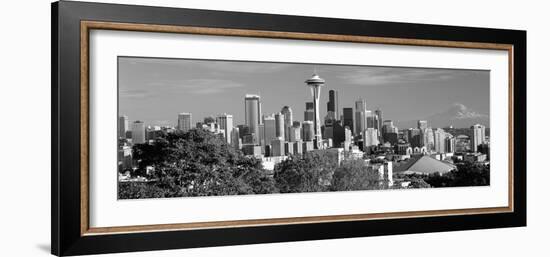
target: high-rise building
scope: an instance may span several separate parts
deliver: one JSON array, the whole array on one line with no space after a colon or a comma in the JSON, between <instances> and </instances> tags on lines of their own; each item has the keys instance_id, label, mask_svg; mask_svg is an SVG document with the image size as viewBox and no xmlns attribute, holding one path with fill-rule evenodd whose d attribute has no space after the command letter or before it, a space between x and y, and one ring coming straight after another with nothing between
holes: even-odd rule
<instances>
[{"instance_id":1,"label":"high-rise building","mask_svg":"<svg viewBox=\"0 0 550 257\"><path fill-rule=\"evenodd\" d=\"M241 124L237 126L239 133L239 138L241 138L242 139L245 135L250 134L249 131L249 127L247 125Z\"/></svg>"},{"instance_id":2,"label":"high-rise building","mask_svg":"<svg viewBox=\"0 0 550 257\"><path fill-rule=\"evenodd\" d=\"M256 142L259 142L259 130L258 126L261 121L261 107L260 96L258 95L247 94L245 97L245 123L249 128L249 133L254 134L256 138Z\"/></svg>"},{"instance_id":3,"label":"high-rise building","mask_svg":"<svg viewBox=\"0 0 550 257\"><path fill-rule=\"evenodd\" d=\"M339 110L338 97L338 92L334 90L329 90L329 100L327 103L327 116L335 120L340 118Z\"/></svg>"},{"instance_id":4,"label":"high-rise building","mask_svg":"<svg viewBox=\"0 0 550 257\"><path fill-rule=\"evenodd\" d=\"M235 149L240 150L242 146L242 142L239 135L239 129L240 128L236 127L232 129L231 136L231 144Z\"/></svg>"},{"instance_id":5,"label":"high-rise building","mask_svg":"<svg viewBox=\"0 0 550 257\"><path fill-rule=\"evenodd\" d=\"M348 127L353 134L354 129L353 112L353 108L343 108L343 124L342 122L343 127Z\"/></svg>"},{"instance_id":6,"label":"high-rise building","mask_svg":"<svg viewBox=\"0 0 550 257\"><path fill-rule=\"evenodd\" d=\"M414 149L414 147L421 147L423 146L423 142L420 129L416 128L409 128L407 131L407 135L408 141Z\"/></svg>"},{"instance_id":7,"label":"high-rise building","mask_svg":"<svg viewBox=\"0 0 550 257\"><path fill-rule=\"evenodd\" d=\"M383 143L383 138L382 129L383 123L382 110L379 109L375 110L375 116L374 114L375 120L375 129L377 129L380 143Z\"/></svg>"},{"instance_id":8,"label":"high-rise building","mask_svg":"<svg viewBox=\"0 0 550 257\"><path fill-rule=\"evenodd\" d=\"M290 129L289 138L289 142L293 142L300 141L301 139L301 126L292 126Z\"/></svg>"},{"instance_id":9,"label":"high-rise building","mask_svg":"<svg viewBox=\"0 0 550 257\"><path fill-rule=\"evenodd\" d=\"M233 127L233 116L229 114L224 113L217 116L216 121L219 125L220 129L224 129L224 137L227 143L231 145L232 140L232 136L231 138Z\"/></svg>"},{"instance_id":10,"label":"high-rise building","mask_svg":"<svg viewBox=\"0 0 550 257\"><path fill-rule=\"evenodd\" d=\"M428 124L426 120L418 120L417 123L417 128L421 130L427 129L428 128Z\"/></svg>"},{"instance_id":11,"label":"high-rise building","mask_svg":"<svg viewBox=\"0 0 550 257\"><path fill-rule=\"evenodd\" d=\"M279 137L274 139L271 142L271 156L284 156L285 154L285 143L283 139Z\"/></svg>"},{"instance_id":12,"label":"high-rise building","mask_svg":"<svg viewBox=\"0 0 550 257\"><path fill-rule=\"evenodd\" d=\"M321 87L325 86L325 80L321 78L315 73L312 77L305 81L306 84L311 90L313 100L314 114L314 139L315 143L314 146L316 149L320 149L322 144L321 125L320 119L319 104L319 100L321 91Z\"/></svg>"},{"instance_id":13,"label":"high-rise building","mask_svg":"<svg viewBox=\"0 0 550 257\"><path fill-rule=\"evenodd\" d=\"M258 125L259 135L259 142L258 142L261 146L265 146L266 142L265 141L265 123L264 125L262 121L262 123Z\"/></svg>"},{"instance_id":14,"label":"high-rise building","mask_svg":"<svg viewBox=\"0 0 550 257\"><path fill-rule=\"evenodd\" d=\"M302 125L302 130L303 136L302 134L303 141L312 141L314 138L314 125L312 121L304 121Z\"/></svg>"},{"instance_id":15,"label":"high-rise building","mask_svg":"<svg viewBox=\"0 0 550 257\"><path fill-rule=\"evenodd\" d=\"M470 150L473 152L478 152L478 146L485 143L485 126L478 124L476 124L470 127L470 134L471 132L470 139L470 144L471 142Z\"/></svg>"},{"instance_id":16,"label":"high-rise building","mask_svg":"<svg viewBox=\"0 0 550 257\"><path fill-rule=\"evenodd\" d=\"M263 116L264 130L264 141L266 145L267 145L271 144L271 141L276 138L276 123L274 115Z\"/></svg>"},{"instance_id":17,"label":"high-rise building","mask_svg":"<svg viewBox=\"0 0 550 257\"><path fill-rule=\"evenodd\" d=\"M306 102L305 107L306 105L306 108L304 112L304 121L313 121L314 119L314 115L315 115L314 111L314 107L313 102Z\"/></svg>"},{"instance_id":18,"label":"high-rise building","mask_svg":"<svg viewBox=\"0 0 550 257\"><path fill-rule=\"evenodd\" d=\"M122 116L120 116L118 122L118 138L126 138L126 132L129 130L128 125L128 117L124 115Z\"/></svg>"},{"instance_id":19,"label":"high-rise building","mask_svg":"<svg viewBox=\"0 0 550 257\"><path fill-rule=\"evenodd\" d=\"M137 120L139 121L135 121L132 125L132 143L135 144L141 144L146 142L145 129L145 124L141 121Z\"/></svg>"},{"instance_id":20,"label":"high-rise building","mask_svg":"<svg viewBox=\"0 0 550 257\"><path fill-rule=\"evenodd\" d=\"M372 128L367 128L363 133L363 146L365 147L376 146L379 144L378 137L378 133L376 129Z\"/></svg>"},{"instance_id":21,"label":"high-rise building","mask_svg":"<svg viewBox=\"0 0 550 257\"><path fill-rule=\"evenodd\" d=\"M431 151L434 150L434 143L435 145L434 138L434 134L432 129L428 127L428 128L421 130L422 134L423 142L425 148L426 146L427 151Z\"/></svg>"},{"instance_id":22,"label":"high-rise building","mask_svg":"<svg viewBox=\"0 0 550 257\"><path fill-rule=\"evenodd\" d=\"M285 137L285 133L284 127L285 123L284 122L284 118L283 114L279 113L277 113L274 115L275 121L275 127L276 137L281 137L284 141Z\"/></svg>"},{"instance_id":23,"label":"high-rise building","mask_svg":"<svg viewBox=\"0 0 550 257\"><path fill-rule=\"evenodd\" d=\"M358 99L355 103L355 121L354 119L355 124L354 128L356 136L362 133L367 127L367 123L366 118L367 118L366 113L367 111L366 100L362 99Z\"/></svg>"},{"instance_id":24,"label":"high-rise building","mask_svg":"<svg viewBox=\"0 0 550 257\"><path fill-rule=\"evenodd\" d=\"M445 151L449 153L454 153L455 151L456 140L455 139L452 135L449 134L445 140Z\"/></svg>"},{"instance_id":25,"label":"high-rise building","mask_svg":"<svg viewBox=\"0 0 550 257\"><path fill-rule=\"evenodd\" d=\"M289 106L284 106L281 111L281 113L284 117L284 127L285 141L290 141L290 131L293 125L293 121L292 110Z\"/></svg>"},{"instance_id":26,"label":"high-rise building","mask_svg":"<svg viewBox=\"0 0 550 257\"><path fill-rule=\"evenodd\" d=\"M375 120L371 110L366 110L365 114L367 122L365 123L367 124L366 128L375 128Z\"/></svg>"},{"instance_id":27,"label":"high-rise building","mask_svg":"<svg viewBox=\"0 0 550 257\"><path fill-rule=\"evenodd\" d=\"M438 128L433 132L434 136L434 148L435 152L440 153L446 153L446 144L447 132L440 128Z\"/></svg>"},{"instance_id":28,"label":"high-rise building","mask_svg":"<svg viewBox=\"0 0 550 257\"><path fill-rule=\"evenodd\" d=\"M190 113L179 113L178 116L178 120L177 129L182 132L186 132L190 130L191 129L192 119L192 114Z\"/></svg>"}]
</instances>

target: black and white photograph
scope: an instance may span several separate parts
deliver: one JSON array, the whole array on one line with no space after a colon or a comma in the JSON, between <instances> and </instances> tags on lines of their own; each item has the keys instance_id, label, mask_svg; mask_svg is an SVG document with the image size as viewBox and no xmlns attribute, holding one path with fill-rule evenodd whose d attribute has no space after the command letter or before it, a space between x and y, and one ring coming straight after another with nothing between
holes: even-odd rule
<instances>
[{"instance_id":1,"label":"black and white photograph","mask_svg":"<svg viewBox=\"0 0 550 257\"><path fill-rule=\"evenodd\" d=\"M118 199L132 199L321 192L368 190L429 190L433 188L490 186L490 70L480 70L370 66L165 58L130 56L118 56Z\"/></svg>"}]
</instances>

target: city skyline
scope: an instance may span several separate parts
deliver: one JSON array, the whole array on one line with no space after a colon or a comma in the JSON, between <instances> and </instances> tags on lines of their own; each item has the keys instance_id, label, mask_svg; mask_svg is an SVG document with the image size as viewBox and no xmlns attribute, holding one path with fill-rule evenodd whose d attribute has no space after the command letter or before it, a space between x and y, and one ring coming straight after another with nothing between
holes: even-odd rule
<instances>
[{"instance_id":1,"label":"city skyline","mask_svg":"<svg viewBox=\"0 0 550 257\"><path fill-rule=\"evenodd\" d=\"M462 114L483 119L489 117L489 71L378 67L248 62L119 57L119 114L128 116L130 121L141 120L147 125L176 126L178 113L187 112L193 114L193 125L205 117L226 113L233 115L233 124L245 124L245 109L242 102L245 95L255 94L260 96L262 105L260 112L266 115L280 112L283 106L289 106L294 114L294 120L304 121L305 102L311 102L311 92L304 84L304 80L311 77L314 70L328 81L321 91L319 106L321 121L326 115L330 89L335 90L338 95L338 112L343 115L343 108L354 108L357 100L364 99L368 110L373 113L378 108L383 109L385 119L391 119L400 128L410 127L410 121L443 114L456 109ZM457 90L457 84L464 85ZM406 86L413 90L402 89ZM439 95L434 99L433 94Z\"/></svg>"}]
</instances>

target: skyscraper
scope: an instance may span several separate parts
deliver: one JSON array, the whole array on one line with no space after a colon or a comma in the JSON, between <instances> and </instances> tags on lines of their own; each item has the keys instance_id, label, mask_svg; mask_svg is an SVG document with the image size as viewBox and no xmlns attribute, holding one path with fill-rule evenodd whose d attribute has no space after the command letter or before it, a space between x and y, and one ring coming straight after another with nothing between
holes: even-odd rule
<instances>
[{"instance_id":1,"label":"skyscraper","mask_svg":"<svg viewBox=\"0 0 550 257\"><path fill-rule=\"evenodd\" d=\"M331 117L333 119L338 119L340 118L338 102L338 92L334 90L329 90L329 100L327 103L327 116Z\"/></svg>"},{"instance_id":2,"label":"skyscraper","mask_svg":"<svg viewBox=\"0 0 550 257\"><path fill-rule=\"evenodd\" d=\"M440 128L438 128L433 132L434 134L434 148L435 152L440 153L445 153L446 151L446 144L447 132Z\"/></svg>"},{"instance_id":3,"label":"skyscraper","mask_svg":"<svg viewBox=\"0 0 550 257\"><path fill-rule=\"evenodd\" d=\"M129 130L128 125L128 117L124 115L122 116L120 116L118 122L118 138L126 138L126 132Z\"/></svg>"},{"instance_id":4,"label":"skyscraper","mask_svg":"<svg viewBox=\"0 0 550 257\"><path fill-rule=\"evenodd\" d=\"M321 78L315 73L311 78L305 81L306 84L311 90L313 100L314 114L314 132L315 148L317 149L321 148L322 141L321 128L319 108L319 99L321 91L321 87L325 85L325 80Z\"/></svg>"},{"instance_id":5,"label":"skyscraper","mask_svg":"<svg viewBox=\"0 0 550 257\"><path fill-rule=\"evenodd\" d=\"M367 128L363 133L363 144L365 147L374 146L378 145L379 143L378 138L378 134L376 129L372 128Z\"/></svg>"},{"instance_id":6,"label":"skyscraper","mask_svg":"<svg viewBox=\"0 0 550 257\"><path fill-rule=\"evenodd\" d=\"M292 110L289 106L284 106L281 111L281 115L282 113L284 117L284 125L285 137L285 141L290 141L290 131L293 125L293 121Z\"/></svg>"},{"instance_id":7,"label":"skyscraper","mask_svg":"<svg viewBox=\"0 0 550 257\"><path fill-rule=\"evenodd\" d=\"M417 124L417 128L421 130L427 129L428 128L428 124L426 120L418 120Z\"/></svg>"},{"instance_id":8,"label":"skyscraper","mask_svg":"<svg viewBox=\"0 0 550 257\"><path fill-rule=\"evenodd\" d=\"M283 139L283 140L285 139L285 135L284 124L285 126L284 119L284 115L280 113L276 113L274 116L275 120L275 131L276 137L279 137Z\"/></svg>"},{"instance_id":9,"label":"skyscraper","mask_svg":"<svg viewBox=\"0 0 550 257\"><path fill-rule=\"evenodd\" d=\"M478 152L478 146L485 143L485 126L478 124L474 124L476 125L471 126L470 131L471 135L470 136L470 145L471 143L470 150L473 152Z\"/></svg>"},{"instance_id":10,"label":"skyscraper","mask_svg":"<svg viewBox=\"0 0 550 257\"><path fill-rule=\"evenodd\" d=\"M314 138L314 125L312 121L304 121L302 126L302 130L303 136L302 135L303 141L312 141Z\"/></svg>"},{"instance_id":11,"label":"skyscraper","mask_svg":"<svg viewBox=\"0 0 550 257\"><path fill-rule=\"evenodd\" d=\"M362 133L367 127L366 114L367 108L366 104L366 100L362 99L358 99L355 103L355 118L354 122L355 122L354 130L356 135L358 135Z\"/></svg>"},{"instance_id":12,"label":"skyscraper","mask_svg":"<svg viewBox=\"0 0 550 257\"><path fill-rule=\"evenodd\" d=\"M219 125L221 127L219 128L224 130L224 139L225 137L227 143L231 145L232 139L231 134L232 136L233 122L233 116L229 114L224 114L217 115L216 121Z\"/></svg>"},{"instance_id":13,"label":"skyscraper","mask_svg":"<svg viewBox=\"0 0 550 257\"><path fill-rule=\"evenodd\" d=\"M379 142L383 143L383 135L382 130L383 122L382 109L381 111L378 107L375 111L375 127L378 131Z\"/></svg>"},{"instance_id":14,"label":"skyscraper","mask_svg":"<svg viewBox=\"0 0 550 257\"><path fill-rule=\"evenodd\" d=\"M135 121L132 125L132 143L135 144L141 144L146 142L145 131L145 124L141 121L137 120L139 121Z\"/></svg>"},{"instance_id":15,"label":"skyscraper","mask_svg":"<svg viewBox=\"0 0 550 257\"><path fill-rule=\"evenodd\" d=\"M449 153L454 153L455 151L456 140L455 139L452 135L448 135L448 136L445 140L445 151Z\"/></svg>"},{"instance_id":16,"label":"skyscraper","mask_svg":"<svg viewBox=\"0 0 550 257\"><path fill-rule=\"evenodd\" d=\"M366 128L375 128L375 122L374 117L371 110L366 110L365 114L366 118Z\"/></svg>"},{"instance_id":17,"label":"skyscraper","mask_svg":"<svg viewBox=\"0 0 550 257\"><path fill-rule=\"evenodd\" d=\"M353 108L343 108L343 121L342 126L344 127L348 127L353 134L354 129L353 112Z\"/></svg>"},{"instance_id":18,"label":"skyscraper","mask_svg":"<svg viewBox=\"0 0 550 257\"><path fill-rule=\"evenodd\" d=\"M313 121L314 117L314 111L313 102L306 102L306 108L304 112L304 121Z\"/></svg>"},{"instance_id":19,"label":"skyscraper","mask_svg":"<svg viewBox=\"0 0 550 257\"><path fill-rule=\"evenodd\" d=\"M423 139L424 146L426 147L427 151L430 151L434 149L434 143L435 145L434 138L434 134L432 129L428 127L427 129L421 130Z\"/></svg>"},{"instance_id":20,"label":"skyscraper","mask_svg":"<svg viewBox=\"0 0 550 257\"><path fill-rule=\"evenodd\" d=\"M268 116L264 116L263 118L264 128L264 141L266 145L270 145L272 140L276 138L276 125L275 118L272 114Z\"/></svg>"},{"instance_id":21,"label":"skyscraper","mask_svg":"<svg viewBox=\"0 0 550 257\"><path fill-rule=\"evenodd\" d=\"M239 136L239 129L240 128L236 127L232 129L231 136L231 144L234 148L238 150L241 149L242 145L240 144L242 144L241 140Z\"/></svg>"},{"instance_id":22,"label":"skyscraper","mask_svg":"<svg viewBox=\"0 0 550 257\"><path fill-rule=\"evenodd\" d=\"M178 123L177 128L179 131L186 132L191 129L192 118L192 114L190 113L182 113L178 114Z\"/></svg>"},{"instance_id":23,"label":"skyscraper","mask_svg":"<svg viewBox=\"0 0 550 257\"><path fill-rule=\"evenodd\" d=\"M257 95L245 94L245 123L249 128L249 133L254 135L256 142L260 142L259 137L259 131L258 126L260 122L261 116L261 106L260 97L261 96Z\"/></svg>"}]
</instances>

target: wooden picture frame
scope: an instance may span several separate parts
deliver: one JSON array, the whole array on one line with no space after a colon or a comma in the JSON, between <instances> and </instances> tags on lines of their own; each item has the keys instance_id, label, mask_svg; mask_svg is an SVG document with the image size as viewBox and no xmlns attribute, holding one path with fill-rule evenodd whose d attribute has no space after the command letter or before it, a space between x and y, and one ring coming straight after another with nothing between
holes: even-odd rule
<instances>
[{"instance_id":1,"label":"wooden picture frame","mask_svg":"<svg viewBox=\"0 0 550 257\"><path fill-rule=\"evenodd\" d=\"M229 12L61 1L52 4L52 250L52 255L72 255L200 247L369 236L526 226L526 31L367 21ZM359 214L200 222L183 222L175 224L127 226L94 228L89 226L89 91L89 32L93 30L111 30L232 36L239 37L266 38L424 46L477 49L495 49L508 51L509 60L508 103L509 140L508 207L478 208L426 211Z\"/></svg>"}]
</instances>

